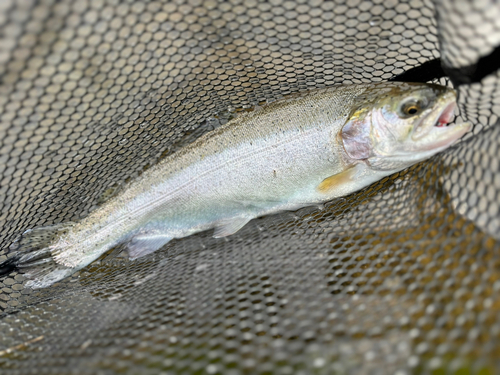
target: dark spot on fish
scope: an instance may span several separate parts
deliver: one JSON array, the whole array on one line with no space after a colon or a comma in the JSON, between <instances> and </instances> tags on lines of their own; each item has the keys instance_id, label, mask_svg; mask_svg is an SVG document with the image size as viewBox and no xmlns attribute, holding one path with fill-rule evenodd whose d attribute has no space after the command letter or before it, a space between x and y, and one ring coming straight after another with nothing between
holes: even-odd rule
<instances>
[{"instance_id":1,"label":"dark spot on fish","mask_svg":"<svg viewBox=\"0 0 500 375\"><path fill-rule=\"evenodd\" d=\"M273 170L273 175L276 179L276 170Z\"/></svg>"}]
</instances>

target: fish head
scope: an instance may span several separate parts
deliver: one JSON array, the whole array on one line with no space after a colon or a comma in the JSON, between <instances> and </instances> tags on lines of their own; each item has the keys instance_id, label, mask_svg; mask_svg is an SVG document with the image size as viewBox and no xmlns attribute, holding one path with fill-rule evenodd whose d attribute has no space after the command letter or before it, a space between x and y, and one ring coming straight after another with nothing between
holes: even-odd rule
<instances>
[{"instance_id":1,"label":"fish head","mask_svg":"<svg viewBox=\"0 0 500 375\"><path fill-rule=\"evenodd\" d=\"M376 170L393 171L400 170L426 159L447 148L460 138L470 129L471 125L466 123L447 125L454 117L454 111L456 107L456 91L440 85L415 83L386 83L371 86L361 95L354 111L340 132L339 136L349 158L363 161L371 168Z\"/></svg>"}]
</instances>

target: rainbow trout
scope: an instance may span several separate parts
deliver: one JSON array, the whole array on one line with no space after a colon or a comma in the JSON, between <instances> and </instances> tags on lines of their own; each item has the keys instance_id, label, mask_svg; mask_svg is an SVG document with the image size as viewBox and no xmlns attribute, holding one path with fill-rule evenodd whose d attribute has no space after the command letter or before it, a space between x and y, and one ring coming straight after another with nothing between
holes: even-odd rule
<instances>
[{"instance_id":1,"label":"rainbow trout","mask_svg":"<svg viewBox=\"0 0 500 375\"><path fill-rule=\"evenodd\" d=\"M77 223L68 223L28 230L11 247L13 256L0 266L4 272L16 268L29 278L27 285L34 288L46 287L81 269L115 246L124 244L132 260L156 251L173 239L212 229L214 237L224 237L234 234L253 218L286 210L294 210L350 194L446 149L469 130L470 124L445 125L453 118L456 96L453 90L437 85L409 83L378 83L335 87L314 90L277 101L233 119L223 126L201 137L195 142L160 162L126 187L121 194L110 200Z\"/></svg>"}]
</instances>

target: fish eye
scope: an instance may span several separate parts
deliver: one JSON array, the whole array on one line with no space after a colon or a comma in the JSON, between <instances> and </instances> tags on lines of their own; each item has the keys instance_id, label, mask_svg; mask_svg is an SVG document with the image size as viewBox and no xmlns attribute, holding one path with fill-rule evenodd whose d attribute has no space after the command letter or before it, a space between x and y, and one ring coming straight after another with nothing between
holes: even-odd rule
<instances>
[{"instance_id":1,"label":"fish eye","mask_svg":"<svg viewBox=\"0 0 500 375\"><path fill-rule=\"evenodd\" d=\"M400 109L400 113L401 117L406 118L408 118L419 114L424 108L424 106L422 102L417 100L413 100L405 102L401 105Z\"/></svg>"}]
</instances>

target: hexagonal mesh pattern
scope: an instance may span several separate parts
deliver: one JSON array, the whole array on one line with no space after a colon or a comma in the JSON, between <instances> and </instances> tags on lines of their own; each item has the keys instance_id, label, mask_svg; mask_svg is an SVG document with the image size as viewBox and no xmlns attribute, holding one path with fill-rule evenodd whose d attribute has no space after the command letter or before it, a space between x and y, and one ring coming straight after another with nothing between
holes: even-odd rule
<instances>
[{"instance_id":1,"label":"hexagonal mesh pattern","mask_svg":"<svg viewBox=\"0 0 500 375\"><path fill-rule=\"evenodd\" d=\"M480 82L459 86L461 118L474 123L474 134L447 152L352 195L325 205L253 220L235 235L218 240L205 233L170 242L163 250L132 262L112 252L75 275L45 290L24 289L24 276L14 273L1 280L0 367L5 374L110 374L114 373L149 374L324 374L497 373L500 350L500 244L500 184L498 116L500 101L498 74L494 73ZM464 1L456 8L445 0L436 7L429 1L239 1L189 0L146 2L106 0L40 2L7 0L0 3L0 116L0 259L5 259L11 242L27 228L80 219L151 165L228 120L238 112L297 91L326 86L387 80L442 54L444 64L456 68L472 64L497 45L498 5Z\"/></svg>"}]
</instances>

